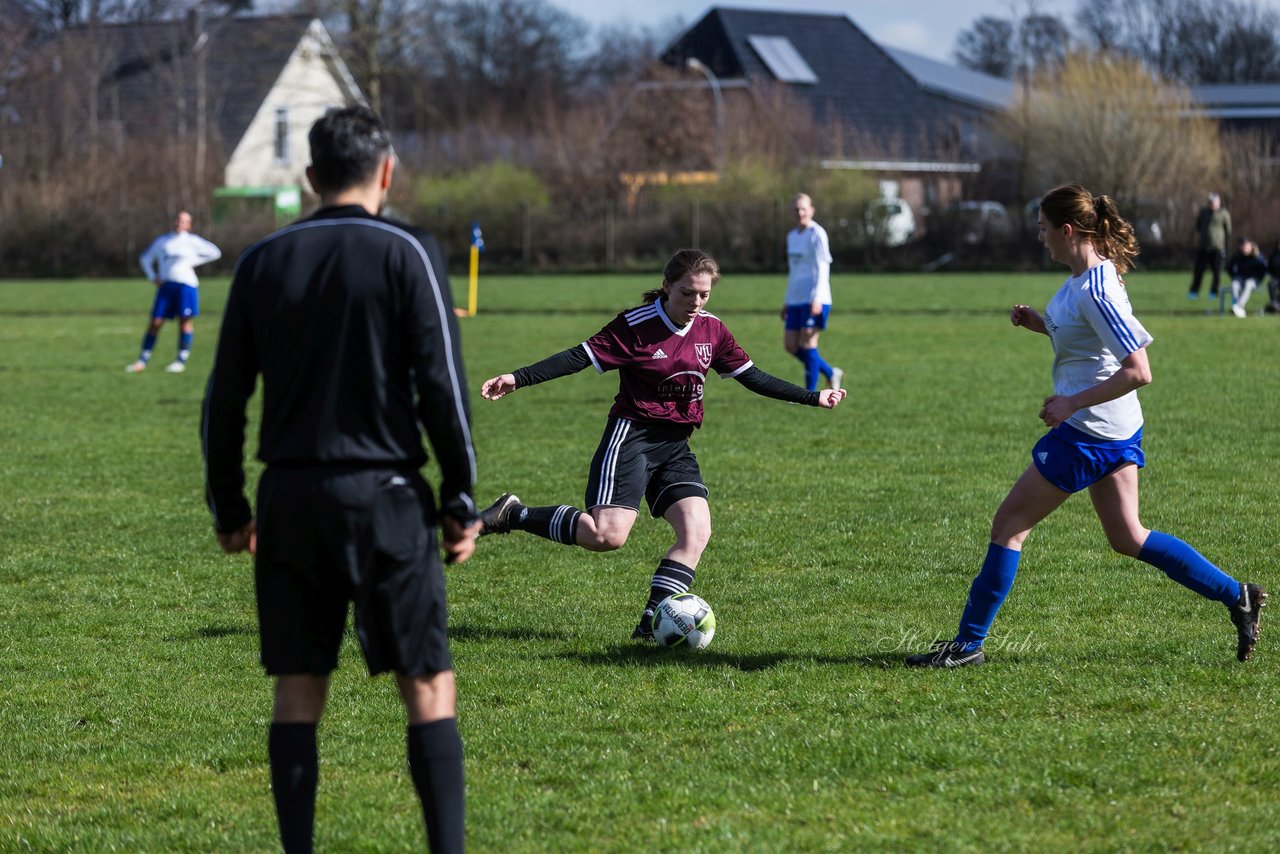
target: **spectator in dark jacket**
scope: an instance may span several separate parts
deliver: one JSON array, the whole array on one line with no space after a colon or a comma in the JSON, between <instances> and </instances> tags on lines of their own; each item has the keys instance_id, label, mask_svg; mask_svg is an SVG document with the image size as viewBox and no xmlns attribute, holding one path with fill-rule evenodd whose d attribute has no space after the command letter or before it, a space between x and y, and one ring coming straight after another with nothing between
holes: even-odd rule
<instances>
[{"instance_id":1,"label":"spectator in dark jacket","mask_svg":"<svg viewBox=\"0 0 1280 854\"><path fill-rule=\"evenodd\" d=\"M1241 238L1238 242L1236 251L1229 261L1227 268L1231 280L1232 312L1236 317L1243 318L1247 316L1246 306L1252 293L1263 280L1268 271L1268 264L1255 244L1249 238Z\"/></svg>"}]
</instances>

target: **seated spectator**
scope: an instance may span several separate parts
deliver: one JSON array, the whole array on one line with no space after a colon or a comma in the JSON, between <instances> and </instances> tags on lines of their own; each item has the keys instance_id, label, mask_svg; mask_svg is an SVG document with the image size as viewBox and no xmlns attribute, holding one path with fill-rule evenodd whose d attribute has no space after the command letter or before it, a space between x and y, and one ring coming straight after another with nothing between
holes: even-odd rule
<instances>
[{"instance_id":1,"label":"seated spectator","mask_svg":"<svg viewBox=\"0 0 1280 854\"><path fill-rule=\"evenodd\" d=\"M1269 301L1264 310L1268 314L1280 313L1280 240L1277 240L1268 260L1268 269L1269 279L1268 283Z\"/></svg>"},{"instance_id":2,"label":"seated spectator","mask_svg":"<svg viewBox=\"0 0 1280 854\"><path fill-rule=\"evenodd\" d=\"M1243 318L1247 316L1246 307L1250 296L1261 282L1268 271L1268 264L1254 243L1249 238L1242 238L1238 241L1236 253L1230 258L1227 268L1231 280L1232 312L1236 317Z\"/></svg>"}]
</instances>

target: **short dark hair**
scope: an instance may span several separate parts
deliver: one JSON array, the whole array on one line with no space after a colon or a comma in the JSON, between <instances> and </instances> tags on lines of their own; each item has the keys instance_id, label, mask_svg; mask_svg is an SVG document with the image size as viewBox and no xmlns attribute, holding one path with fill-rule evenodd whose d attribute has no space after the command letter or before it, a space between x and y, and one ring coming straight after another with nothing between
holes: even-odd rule
<instances>
[{"instance_id":1,"label":"short dark hair","mask_svg":"<svg viewBox=\"0 0 1280 854\"><path fill-rule=\"evenodd\" d=\"M313 179L317 190L322 193L339 192L364 183L371 179L391 148L390 137L385 125L375 112L361 104L331 109L312 126L308 136L312 163Z\"/></svg>"}]
</instances>

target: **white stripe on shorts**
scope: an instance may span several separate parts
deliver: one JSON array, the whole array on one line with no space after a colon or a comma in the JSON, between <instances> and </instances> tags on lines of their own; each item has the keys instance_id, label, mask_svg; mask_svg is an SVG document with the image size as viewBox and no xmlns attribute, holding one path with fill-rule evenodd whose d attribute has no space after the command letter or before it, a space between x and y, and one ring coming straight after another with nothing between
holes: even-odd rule
<instances>
[{"instance_id":1,"label":"white stripe on shorts","mask_svg":"<svg viewBox=\"0 0 1280 854\"><path fill-rule=\"evenodd\" d=\"M598 489L596 505L611 505L616 485L616 472L619 453L628 433L632 422L628 419L619 418L609 442L607 450L602 462L600 484Z\"/></svg>"}]
</instances>

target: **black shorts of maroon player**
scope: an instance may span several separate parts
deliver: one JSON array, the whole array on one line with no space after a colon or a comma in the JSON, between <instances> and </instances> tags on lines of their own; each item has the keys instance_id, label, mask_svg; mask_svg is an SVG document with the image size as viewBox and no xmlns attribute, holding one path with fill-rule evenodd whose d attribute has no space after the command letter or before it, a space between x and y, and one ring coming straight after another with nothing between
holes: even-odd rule
<instances>
[{"instance_id":1,"label":"black shorts of maroon player","mask_svg":"<svg viewBox=\"0 0 1280 854\"><path fill-rule=\"evenodd\" d=\"M389 671L411 676L429 675L453 669L448 641L445 584L437 548L435 504L430 487L413 468L315 467L268 466L259 483L255 577L261 643L261 661L268 674L328 674L336 668L350 603L354 603L355 631L371 675Z\"/></svg>"},{"instance_id":2,"label":"black shorts of maroon player","mask_svg":"<svg viewBox=\"0 0 1280 854\"><path fill-rule=\"evenodd\" d=\"M661 518L676 501L693 496L706 498L708 494L695 457L687 444L692 425L658 424L622 418L610 418L591 464L584 506L589 510L598 507L627 507L638 511L641 497L645 499L654 518Z\"/></svg>"}]
</instances>

